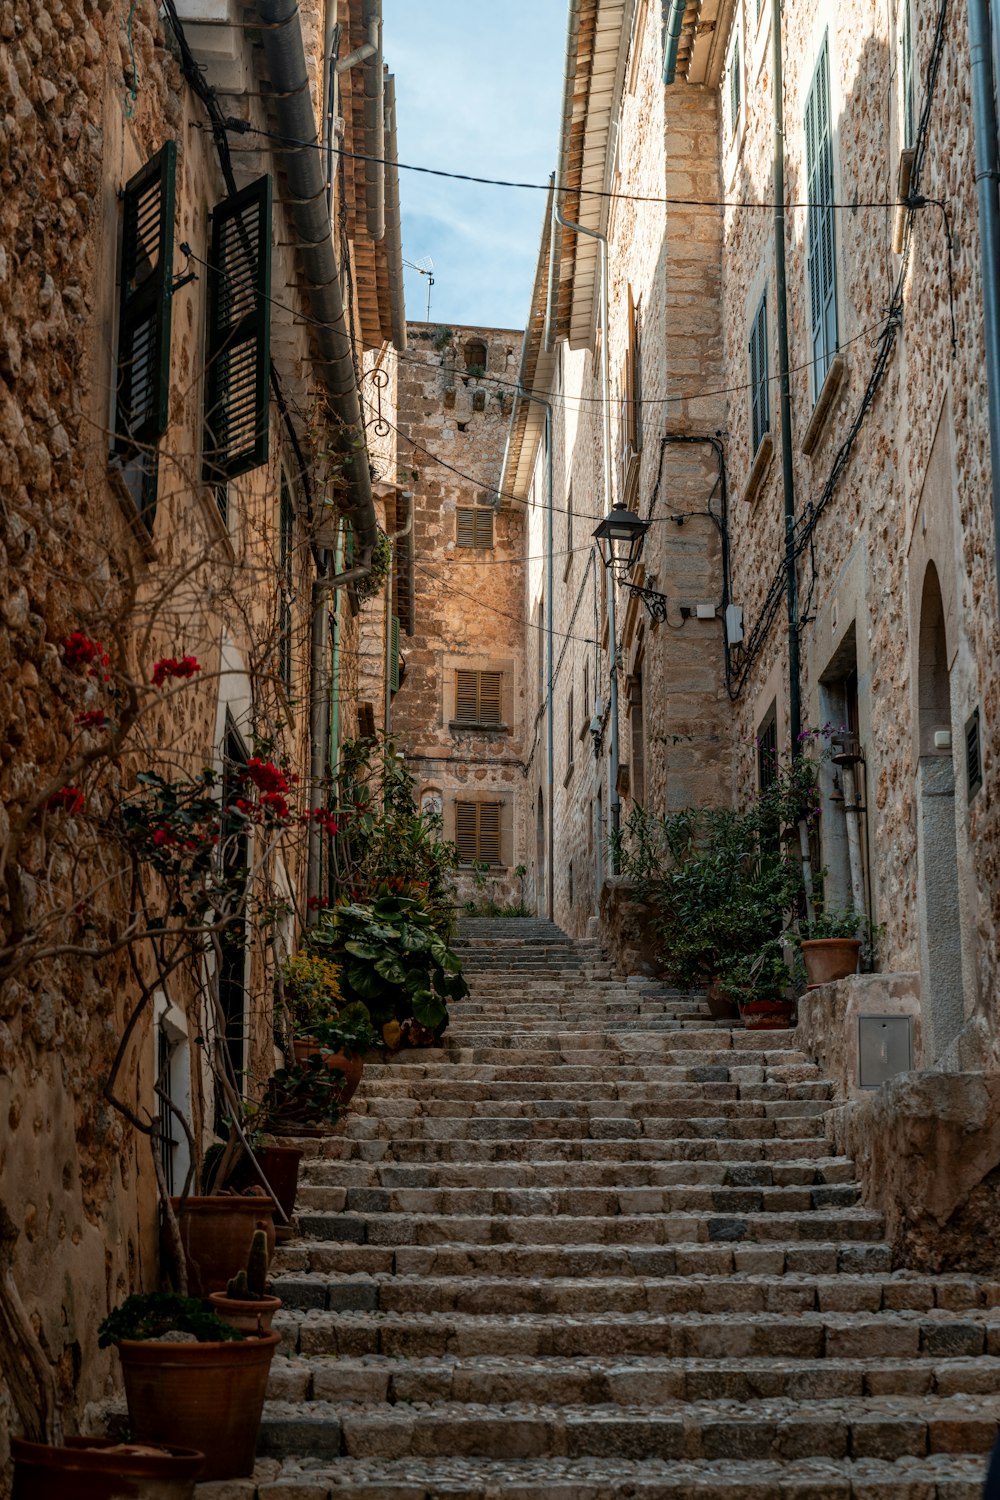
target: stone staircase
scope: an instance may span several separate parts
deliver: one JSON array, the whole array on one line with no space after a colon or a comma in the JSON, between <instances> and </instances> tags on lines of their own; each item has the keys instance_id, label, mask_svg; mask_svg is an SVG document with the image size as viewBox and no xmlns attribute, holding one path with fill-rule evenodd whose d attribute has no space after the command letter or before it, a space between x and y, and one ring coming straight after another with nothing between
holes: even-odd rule
<instances>
[{"instance_id":1,"label":"stone staircase","mask_svg":"<svg viewBox=\"0 0 1000 1500\"><path fill-rule=\"evenodd\" d=\"M698 1001L650 983L618 980L593 944L573 943L546 922L468 922L461 939L472 996L456 1008L443 1048L369 1068L343 1133L312 1145L297 1203L302 1239L279 1251L274 1271L284 1349L275 1362L255 1479L198 1487L202 1500L437 1500L611 1500L977 1500L1000 1409L1000 1287L965 1275L934 1277L893 1268L878 1215L862 1206L851 1160L830 1155L823 1126L831 1089L787 1032L749 1032L713 1023Z\"/></svg>"}]
</instances>

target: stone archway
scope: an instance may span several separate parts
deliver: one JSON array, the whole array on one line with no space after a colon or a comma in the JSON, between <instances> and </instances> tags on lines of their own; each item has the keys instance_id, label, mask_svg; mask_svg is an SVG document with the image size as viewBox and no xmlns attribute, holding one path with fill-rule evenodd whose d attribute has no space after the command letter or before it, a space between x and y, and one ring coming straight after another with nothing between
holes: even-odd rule
<instances>
[{"instance_id":1,"label":"stone archway","mask_svg":"<svg viewBox=\"0 0 1000 1500\"><path fill-rule=\"evenodd\" d=\"M955 793L956 785L952 745L951 687L942 593L935 563L929 562L924 576L917 647L917 668L919 751L916 778L918 850L918 911L920 935L921 999L926 1062L936 1061L961 1030L964 1017L961 924Z\"/></svg>"}]
</instances>

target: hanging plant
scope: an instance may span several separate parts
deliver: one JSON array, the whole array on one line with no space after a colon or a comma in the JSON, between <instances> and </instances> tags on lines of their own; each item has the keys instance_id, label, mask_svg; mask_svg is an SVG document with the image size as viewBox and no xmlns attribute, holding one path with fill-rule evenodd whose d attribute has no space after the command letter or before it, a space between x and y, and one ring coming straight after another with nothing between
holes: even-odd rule
<instances>
[{"instance_id":1,"label":"hanging plant","mask_svg":"<svg viewBox=\"0 0 1000 1500\"><path fill-rule=\"evenodd\" d=\"M362 602L369 600L381 592L389 575L392 562L392 546L386 534L380 531L372 553L370 572L356 584L357 598Z\"/></svg>"}]
</instances>

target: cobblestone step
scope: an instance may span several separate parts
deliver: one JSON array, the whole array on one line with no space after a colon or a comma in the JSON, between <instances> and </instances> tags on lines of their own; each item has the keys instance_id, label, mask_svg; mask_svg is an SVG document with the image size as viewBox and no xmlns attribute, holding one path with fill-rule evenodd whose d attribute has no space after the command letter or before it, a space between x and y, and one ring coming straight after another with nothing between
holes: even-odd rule
<instances>
[{"instance_id":1,"label":"cobblestone step","mask_svg":"<svg viewBox=\"0 0 1000 1500\"><path fill-rule=\"evenodd\" d=\"M694 1121L696 1128L714 1124L729 1126L729 1134L691 1133L671 1137L589 1138L580 1137L509 1140L414 1138L392 1141L371 1130L319 1140L303 1139L300 1143L305 1149L307 1173L310 1161L393 1161L399 1163L449 1162L540 1162L555 1158L565 1162L604 1162L620 1159L626 1150L635 1162L744 1162L800 1160L808 1157L823 1158L827 1153L823 1120L799 1122L800 1131L777 1136L773 1119L755 1121L757 1129L736 1137L733 1122Z\"/></svg>"},{"instance_id":2,"label":"cobblestone step","mask_svg":"<svg viewBox=\"0 0 1000 1500\"><path fill-rule=\"evenodd\" d=\"M856 1183L827 1185L740 1186L692 1185L628 1187L526 1187L518 1189L477 1187L303 1187L298 1198L300 1216L310 1212L458 1216L489 1215L498 1219L515 1215L529 1217L557 1215L570 1217L621 1216L697 1213L726 1214L796 1214L852 1206L859 1201L860 1189Z\"/></svg>"},{"instance_id":3,"label":"cobblestone step","mask_svg":"<svg viewBox=\"0 0 1000 1500\"><path fill-rule=\"evenodd\" d=\"M449 1056L443 1061L428 1061L418 1053L409 1052L388 1063L365 1063L364 1096L374 1084L387 1080L404 1083L431 1080L463 1082L476 1081L514 1085L544 1082L571 1084L593 1082L611 1086L619 1082L668 1081L683 1077L694 1069L752 1070L756 1074L765 1073L783 1077L786 1071L805 1069L811 1074L820 1072L806 1055L792 1047L769 1051L747 1051L739 1048L727 1049L676 1050L661 1060L643 1062L640 1058L617 1064L542 1063L537 1065L475 1064L460 1062Z\"/></svg>"},{"instance_id":4,"label":"cobblestone step","mask_svg":"<svg viewBox=\"0 0 1000 1500\"><path fill-rule=\"evenodd\" d=\"M341 1188L369 1187L398 1188L432 1187L510 1189L573 1187L646 1187L709 1184L720 1186L779 1186L854 1183L855 1164L847 1157L817 1157L795 1161L657 1161L637 1162L625 1160L570 1162L558 1158L524 1162L435 1162L424 1165L376 1162L316 1160L306 1165L307 1186L302 1193L318 1187Z\"/></svg>"},{"instance_id":5,"label":"cobblestone step","mask_svg":"<svg viewBox=\"0 0 1000 1500\"><path fill-rule=\"evenodd\" d=\"M806 1500L981 1500L983 1459L943 1454L900 1461L804 1459L784 1463L732 1460L686 1462L645 1461L619 1457L579 1460L340 1460L328 1465L316 1460L261 1460L253 1479L197 1486L198 1500L279 1500L284 1493L298 1500L468 1500L618 1500L625 1494L636 1500Z\"/></svg>"},{"instance_id":6,"label":"cobblestone step","mask_svg":"<svg viewBox=\"0 0 1000 1500\"><path fill-rule=\"evenodd\" d=\"M604 1106L606 1113L572 1117L563 1114L543 1115L405 1115L385 1111L352 1113L344 1123L345 1135L356 1140L391 1137L396 1144L409 1139L534 1141L583 1139L598 1140L681 1139L686 1138L741 1139L774 1136L788 1138L825 1137L824 1108L812 1101L747 1102L738 1104L692 1100L683 1114L658 1113L647 1117L611 1112L611 1105Z\"/></svg>"}]
</instances>

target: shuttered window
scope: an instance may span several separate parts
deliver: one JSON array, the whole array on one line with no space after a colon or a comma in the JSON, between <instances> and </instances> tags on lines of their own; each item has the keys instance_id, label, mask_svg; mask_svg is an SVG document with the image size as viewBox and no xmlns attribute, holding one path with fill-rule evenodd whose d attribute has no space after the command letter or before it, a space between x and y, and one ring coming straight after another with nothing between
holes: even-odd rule
<instances>
[{"instance_id":1,"label":"shuttered window","mask_svg":"<svg viewBox=\"0 0 1000 1500\"><path fill-rule=\"evenodd\" d=\"M496 865L501 863L501 803L456 801L455 839L460 861L464 863L481 863Z\"/></svg>"},{"instance_id":2,"label":"shuttered window","mask_svg":"<svg viewBox=\"0 0 1000 1500\"><path fill-rule=\"evenodd\" d=\"M769 391L769 361L766 294L761 299L752 323L749 347L751 440L751 456L756 453L763 438L770 428Z\"/></svg>"},{"instance_id":3,"label":"shuttered window","mask_svg":"<svg viewBox=\"0 0 1000 1500\"><path fill-rule=\"evenodd\" d=\"M266 175L215 208L212 218L212 241L208 279L208 337L206 383L206 477L217 479L241 474L268 460L270 276L271 266L271 179Z\"/></svg>"},{"instance_id":4,"label":"shuttered window","mask_svg":"<svg viewBox=\"0 0 1000 1500\"><path fill-rule=\"evenodd\" d=\"M494 671L474 671L461 669L456 672L456 722L499 726L502 722L502 673Z\"/></svg>"},{"instance_id":5,"label":"shuttered window","mask_svg":"<svg viewBox=\"0 0 1000 1500\"><path fill-rule=\"evenodd\" d=\"M635 802L640 805L645 801L645 769L643 683L641 667L633 676L630 683L629 704L629 716L631 747L631 790Z\"/></svg>"},{"instance_id":6,"label":"shuttered window","mask_svg":"<svg viewBox=\"0 0 1000 1500\"><path fill-rule=\"evenodd\" d=\"M398 616L392 615L390 623L390 691L394 693L398 692L400 685L400 622Z\"/></svg>"},{"instance_id":7,"label":"shuttered window","mask_svg":"<svg viewBox=\"0 0 1000 1500\"><path fill-rule=\"evenodd\" d=\"M902 22L902 54L901 63L903 100L902 121L902 146L905 150L913 145L915 132L914 67L912 25L912 0L904 0Z\"/></svg>"},{"instance_id":8,"label":"shuttered window","mask_svg":"<svg viewBox=\"0 0 1000 1500\"><path fill-rule=\"evenodd\" d=\"M740 30L738 24L734 26L727 65L727 81L728 141L731 142L737 133L742 102L742 63Z\"/></svg>"},{"instance_id":9,"label":"shuttered window","mask_svg":"<svg viewBox=\"0 0 1000 1500\"><path fill-rule=\"evenodd\" d=\"M281 679L286 689L291 690L293 669L292 642L294 575L294 507L287 476L282 468L280 482L279 544L279 668Z\"/></svg>"},{"instance_id":10,"label":"shuttered window","mask_svg":"<svg viewBox=\"0 0 1000 1500\"><path fill-rule=\"evenodd\" d=\"M167 430L168 414L173 247L176 165L176 144L170 140L125 186L124 205L118 361L116 448L128 452L136 443L152 443Z\"/></svg>"},{"instance_id":11,"label":"shuttered window","mask_svg":"<svg viewBox=\"0 0 1000 1500\"><path fill-rule=\"evenodd\" d=\"M494 511L489 507L459 507L457 511L457 545L464 548L490 549L494 548Z\"/></svg>"},{"instance_id":12,"label":"shuttered window","mask_svg":"<svg viewBox=\"0 0 1000 1500\"><path fill-rule=\"evenodd\" d=\"M838 346L836 259L834 212L833 144L830 105L829 41L827 33L824 38L814 77L806 103L805 120L808 196L808 276L812 340L813 398L817 397Z\"/></svg>"},{"instance_id":13,"label":"shuttered window","mask_svg":"<svg viewBox=\"0 0 1000 1500\"><path fill-rule=\"evenodd\" d=\"M575 723L574 712L574 694L571 689L568 696L566 725L567 731L567 771L573 768L575 743L574 727Z\"/></svg>"}]
</instances>

